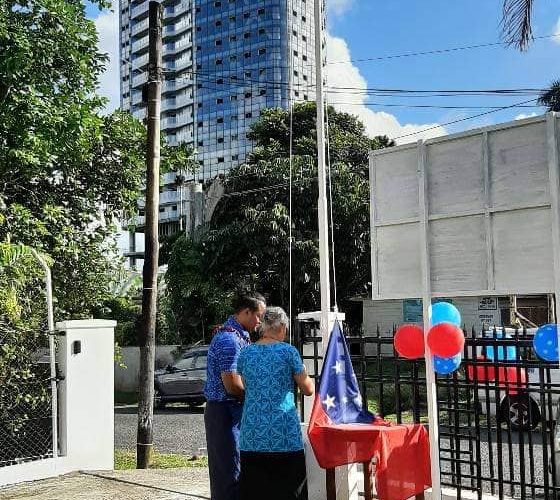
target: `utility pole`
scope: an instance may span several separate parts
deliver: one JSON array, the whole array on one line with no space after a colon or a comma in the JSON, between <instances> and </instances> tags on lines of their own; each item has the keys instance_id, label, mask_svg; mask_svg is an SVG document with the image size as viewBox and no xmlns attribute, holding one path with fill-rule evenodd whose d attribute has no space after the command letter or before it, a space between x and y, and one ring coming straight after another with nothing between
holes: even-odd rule
<instances>
[{"instance_id":1,"label":"utility pole","mask_svg":"<svg viewBox=\"0 0 560 500\"><path fill-rule=\"evenodd\" d=\"M146 217L145 238L145 255L143 271L142 318L139 340L140 352L139 388L137 442L137 468L144 469L151 465L153 450L153 412L155 349L155 334L157 303L157 278L159 249L158 232L159 202L160 136L161 83L162 70L161 66L162 56L162 7L159 2L149 1L149 58L147 92L148 107L146 196L145 213Z\"/></svg>"}]
</instances>

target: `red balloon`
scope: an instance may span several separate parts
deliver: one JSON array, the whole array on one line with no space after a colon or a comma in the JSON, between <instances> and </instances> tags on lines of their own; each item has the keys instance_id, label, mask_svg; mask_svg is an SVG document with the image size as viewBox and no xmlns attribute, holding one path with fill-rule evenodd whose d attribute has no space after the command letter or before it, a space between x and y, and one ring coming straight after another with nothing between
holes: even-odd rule
<instances>
[{"instance_id":1,"label":"red balloon","mask_svg":"<svg viewBox=\"0 0 560 500\"><path fill-rule=\"evenodd\" d=\"M441 323L434 326L429 330L427 338L427 343L432 354L444 358L450 358L460 353L463 349L465 341L463 331L458 327L450 323Z\"/></svg>"},{"instance_id":2,"label":"red balloon","mask_svg":"<svg viewBox=\"0 0 560 500\"><path fill-rule=\"evenodd\" d=\"M416 359L424 356L424 333L421 327L417 325L408 324L400 327L397 330L394 337L394 343L395 349L400 356L409 359Z\"/></svg>"},{"instance_id":3,"label":"red balloon","mask_svg":"<svg viewBox=\"0 0 560 500\"><path fill-rule=\"evenodd\" d=\"M475 381L475 372L476 374L476 381L478 382L495 381L495 370L494 366L488 365L483 365L467 364L467 376L470 381ZM485 361L488 359L484 356L477 356L477 361Z\"/></svg>"}]
</instances>

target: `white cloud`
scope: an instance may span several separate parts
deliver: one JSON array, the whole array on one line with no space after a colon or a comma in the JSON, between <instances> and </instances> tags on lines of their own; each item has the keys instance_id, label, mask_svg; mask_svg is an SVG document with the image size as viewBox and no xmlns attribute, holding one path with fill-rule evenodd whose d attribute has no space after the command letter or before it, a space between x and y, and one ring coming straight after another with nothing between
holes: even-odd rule
<instances>
[{"instance_id":1,"label":"white cloud","mask_svg":"<svg viewBox=\"0 0 560 500\"><path fill-rule=\"evenodd\" d=\"M328 7L329 13L336 15L341 15L345 12L350 9L352 5L354 0L328 0Z\"/></svg>"},{"instance_id":2,"label":"white cloud","mask_svg":"<svg viewBox=\"0 0 560 500\"><path fill-rule=\"evenodd\" d=\"M527 118L536 117L537 115L537 113L535 112L531 112L533 113L527 114L521 113L514 118L514 120L519 120Z\"/></svg>"},{"instance_id":3,"label":"white cloud","mask_svg":"<svg viewBox=\"0 0 560 500\"><path fill-rule=\"evenodd\" d=\"M552 39L553 42L559 44L560 44L560 20L560 16L553 29L552 35L559 35L559 36L554 36Z\"/></svg>"},{"instance_id":4,"label":"white cloud","mask_svg":"<svg viewBox=\"0 0 560 500\"><path fill-rule=\"evenodd\" d=\"M327 65L327 81L330 88L336 87L340 89L329 95L329 102L338 110L358 116L365 125L367 133L372 136L379 135L387 135L392 138L414 133L430 128L429 130L397 140L398 143L413 142L421 138L429 138L444 135L448 132L438 124L401 124L394 115L382 111L376 112L366 106L367 98L362 91L368 88L367 82L360 72L358 68L351 63L350 51L344 39L327 34L327 61L338 62L342 63Z\"/></svg>"},{"instance_id":5,"label":"white cloud","mask_svg":"<svg viewBox=\"0 0 560 500\"><path fill-rule=\"evenodd\" d=\"M94 20L99 36L99 51L108 54L110 59L106 66L106 71L100 76L99 90L99 94L110 99L105 109L109 112L119 107L120 103L119 43L119 30L118 3L115 2L116 7L115 12L109 11L104 11Z\"/></svg>"}]
</instances>

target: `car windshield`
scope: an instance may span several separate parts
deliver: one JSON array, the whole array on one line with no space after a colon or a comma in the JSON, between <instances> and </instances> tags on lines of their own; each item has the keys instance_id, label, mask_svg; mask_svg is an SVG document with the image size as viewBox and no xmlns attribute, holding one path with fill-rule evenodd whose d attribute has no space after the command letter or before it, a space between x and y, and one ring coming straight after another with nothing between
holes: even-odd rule
<instances>
[{"instance_id":1,"label":"car windshield","mask_svg":"<svg viewBox=\"0 0 560 500\"><path fill-rule=\"evenodd\" d=\"M184 370L192 368L194 358L193 354L183 358L175 363L174 367L178 370Z\"/></svg>"}]
</instances>

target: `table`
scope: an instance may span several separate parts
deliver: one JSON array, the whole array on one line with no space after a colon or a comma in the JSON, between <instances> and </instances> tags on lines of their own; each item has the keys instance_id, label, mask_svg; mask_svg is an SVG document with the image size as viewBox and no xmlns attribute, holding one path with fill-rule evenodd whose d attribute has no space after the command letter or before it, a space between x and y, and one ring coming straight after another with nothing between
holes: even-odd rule
<instances>
[{"instance_id":1,"label":"table","mask_svg":"<svg viewBox=\"0 0 560 500\"><path fill-rule=\"evenodd\" d=\"M423 493L431 484L430 458L428 434L424 426L419 424L391 424L380 420L373 424L342 424L313 426L309 431L309 437L319 465L327 471L327 500L336 500L336 491L334 485L334 467L352 463L364 463L364 473L366 500L371 499L373 482L372 461L375 461L375 480L378 497L382 500L402 500L412 497L423 498Z\"/></svg>"}]
</instances>

